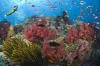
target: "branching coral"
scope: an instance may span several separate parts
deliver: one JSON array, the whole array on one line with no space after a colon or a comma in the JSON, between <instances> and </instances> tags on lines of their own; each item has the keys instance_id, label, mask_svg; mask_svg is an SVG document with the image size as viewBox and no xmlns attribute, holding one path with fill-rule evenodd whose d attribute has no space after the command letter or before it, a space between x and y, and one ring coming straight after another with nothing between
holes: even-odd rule
<instances>
[{"instance_id":1,"label":"branching coral","mask_svg":"<svg viewBox=\"0 0 100 66\"><path fill-rule=\"evenodd\" d=\"M31 45L27 45L23 40L15 38L11 38L11 39L4 42L3 47L3 51L6 57L15 62L19 65L22 66L40 66L40 65L42 62L42 55L40 46L36 44Z\"/></svg>"}]
</instances>

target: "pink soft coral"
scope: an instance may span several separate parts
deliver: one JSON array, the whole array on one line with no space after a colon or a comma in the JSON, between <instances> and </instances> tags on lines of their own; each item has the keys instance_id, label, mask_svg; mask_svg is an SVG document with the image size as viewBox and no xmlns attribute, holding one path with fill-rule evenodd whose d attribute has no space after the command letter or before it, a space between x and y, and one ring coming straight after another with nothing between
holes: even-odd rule
<instances>
[{"instance_id":1,"label":"pink soft coral","mask_svg":"<svg viewBox=\"0 0 100 66\"><path fill-rule=\"evenodd\" d=\"M84 60L85 61L86 59L89 59L91 57L90 55L91 55L91 45L88 44L88 42L84 40L84 41L81 42L80 44L77 46L77 49L75 51L72 51L72 52L67 52L67 56L65 56L65 58L70 63L72 64L74 61L78 60L78 63L77 64L79 64L79 66L82 66ZM75 59L75 58L77 58ZM87 53L88 52L88 53ZM78 65L77 66L78 66Z\"/></svg>"},{"instance_id":2,"label":"pink soft coral","mask_svg":"<svg viewBox=\"0 0 100 66\"><path fill-rule=\"evenodd\" d=\"M84 24L84 23L80 25L79 30L78 30L75 28L73 28L69 30L66 38L66 42L69 43L74 41L78 39L83 39L89 41L94 39L94 33L91 27L90 28L88 24Z\"/></svg>"},{"instance_id":3,"label":"pink soft coral","mask_svg":"<svg viewBox=\"0 0 100 66\"><path fill-rule=\"evenodd\" d=\"M79 33L79 38L80 38L90 41L88 40L93 40L90 38L94 38L94 33L91 27L90 28L88 24L83 24L85 23L81 24L79 30L80 30Z\"/></svg>"},{"instance_id":4,"label":"pink soft coral","mask_svg":"<svg viewBox=\"0 0 100 66\"><path fill-rule=\"evenodd\" d=\"M53 63L57 61L61 60L64 55L63 44L63 40L57 40L57 43L59 43L59 46L52 46L54 47L50 46L49 42L50 43L48 39L45 39L43 43L43 50L44 58L46 63Z\"/></svg>"},{"instance_id":5,"label":"pink soft coral","mask_svg":"<svg viewBox=\"0 0 100 66\"><path fill-rule=\"evenodd\" d=\"M61 60L64 54L64 52L63 48L59 47L61 46L53 48L48 44L43 44L43 48L44 54L45 62L49 63L53 63L57 61Z\"/></svg>"},{"instance_id":6,"label":"pink soft coral","mask_svg":"<svg viewBox=\"0 0 100 66\"><path fill-rule=\"evenodd\" d=\"M68 33L68 34L66 38L66 42L68 43L73 42L73 41L78 39L78 33L77 29L73 28L69 30Z\"/></svg>"},{"instance_id":7,"label":"pink soft coral","mask_svg":"<svg viewBox=\"0 0 100 66\"><path fill-rule=\"evenodd\" d=\"M46 38L51 39L55 37L56 35L56 30L52 29L49 30L47 26L41 27L35 24L31 27L33 28L27 27L25 32L25 36L28 40L32 42L36 41L40 41L46 39Z\"/></svg>"}]
</instances>

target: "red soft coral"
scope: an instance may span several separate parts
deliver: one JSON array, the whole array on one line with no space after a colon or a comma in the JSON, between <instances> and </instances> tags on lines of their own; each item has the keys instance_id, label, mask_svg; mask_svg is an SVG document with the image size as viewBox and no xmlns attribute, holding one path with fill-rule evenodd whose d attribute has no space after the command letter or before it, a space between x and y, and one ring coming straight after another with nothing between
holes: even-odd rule
<instances>
[{"instance_id":1,"label":"red soft coral","mask_svg":"<svg viewBox=\"0 0 100 66\"><path fill-rule=\"evenodd\" d=\"M49 47L51 46L46 46L45 44L44 49L44 57L46 62L51 63L61 60L64 54L64 50L60 48L59 47L54 49L54 48ZM50 62L51 59L52 62Z\"/></svg>"},{"instance_id":2,"label":"red soft coral","mask_svg":"<svg viewBox=\"0 0 100 66\"><path fill-rule=\"evenodd\" d=\"M91 38L94 38L94 33L91 27L90 28L88 24L84 24L84 23L80 25L79 32L79 38L81 38L89 41Z\"/></svg>"},{"instance_id":3,"label":"red soft coral","mask_svg":"<svg viewBox=\"0 0 100 66\"><path fill-rule=\"evenodd\" d=\"M49 43L48 39L45 39L43 43L43 50L44 58L46 63L53 63L57 61L61 60L64 55L64 51L62 45L64 44L60 44L60 46L54 47L50 46Z\"/></svg>"},{"instance_id":4,"label":"red soft coral","mask_svg":"<svg viewBox=\"0 0 100 66\"><path fill-rule=\"evenodd\" d=\"M78 39L78 33L77 29L73 28L69 30L68 33L68 34L66 38L66 42L68 43L73 42L73 41Z\"/></svg>"},{"instance_id":5,"label":"red soft coral","mask_svg":"<svg viewBox=\"0 0 100 66\"><path fill-rule=\"evenodd\" d=\"M26 28L25 35L28 40L32 42L37 41L43 40L47 38L49 39L53 39L56 35L56 30L52 29L49 30L47 26L41 27L35 24L31 27L33 28L28 27Z\"/></svg>"}]
</instances>

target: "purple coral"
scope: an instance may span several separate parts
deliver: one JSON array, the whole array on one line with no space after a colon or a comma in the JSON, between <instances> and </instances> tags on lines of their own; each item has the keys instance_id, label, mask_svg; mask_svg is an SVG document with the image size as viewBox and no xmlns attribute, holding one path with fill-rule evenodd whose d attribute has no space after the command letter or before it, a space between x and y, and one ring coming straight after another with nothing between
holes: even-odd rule
<instances>
[{"instance_id":1,"label":"purple coral","mask_svg":"<svg viewBox=\"0 0 100 66\"><path fill-rule=\"evenodd\" d=\"M0 38L1 40L5 40L7 36L9 30L10 22L6 21L8 20L2 20L4 21L0 21Z\"/></svg>"}]
</instances>

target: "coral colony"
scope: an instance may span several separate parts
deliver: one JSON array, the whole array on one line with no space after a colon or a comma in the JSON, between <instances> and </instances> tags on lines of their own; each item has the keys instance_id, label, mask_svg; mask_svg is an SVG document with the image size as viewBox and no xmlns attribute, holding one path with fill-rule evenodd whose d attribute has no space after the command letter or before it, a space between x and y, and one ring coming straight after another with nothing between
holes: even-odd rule
<instances>
[{"instance_id":1,"label":"coral colony","mask_svg":"<svg viewBox=\"0 0 100 66\"><path fill-rule=\"evenodd\" d=\"M97 50L100 51L100 49L95 47L99 46L100 42L99 39L100 35L99 30L96 25L89 22L87 23L81 23L81 21L77 21L77 24L72 24L70 20L69 19L67 13L68 12L63 11L63 15L52 18L48 17L32 17L25 20L22 25L18 25L10 27L10 26L9 22L5 20L1 22L0 23L0 41L4 41L2 43L2 51L7 59L6 61L5 61L7 65L12 66L97 66L99 63L100 57L97 55L100 55L100 52L97 52ZM14 32L12 35L11 33L9 38L5 38L10 35L8 33L9 30ZM7 28L11 27L10 28L10 29ZM66 16L67 16L67 17L63 17ZM98 46L93 46L96 45ZM59 21L58 19L59 17ZM97 60L94 60L95 59Z\"/></svg>"}]
</instances>

